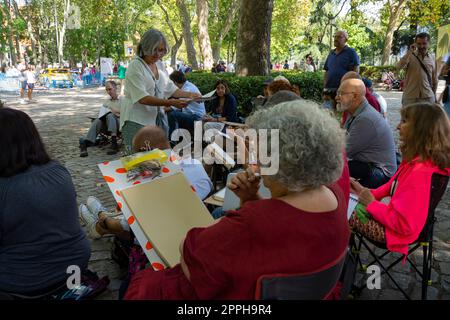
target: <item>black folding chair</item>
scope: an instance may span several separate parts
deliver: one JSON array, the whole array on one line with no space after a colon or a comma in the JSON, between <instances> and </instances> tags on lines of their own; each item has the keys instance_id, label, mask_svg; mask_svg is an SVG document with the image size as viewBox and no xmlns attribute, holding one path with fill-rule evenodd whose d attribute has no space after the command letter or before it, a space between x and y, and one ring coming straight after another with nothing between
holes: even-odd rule
<instances>
[{"instance_id":1,"label":"black folding chair","mask_svg":"<svg viewBox=\"0 0 450 320\"><path fill-rule=\"evenodd\" d=\"M432 180L430 192L430 199L427 220L417 240L410 244L410 248L408 251L407 260L422 279L422 288L421 299L426 301L428 285L431 285L431 271L433 255L433 237L434 225L436 220L435 215L435 210L438 204L446 190L449 179L449 177L435 173L432 176ZM370 266L376 263L383 269L382 274L386 274L394 284L402 293L406 299L411 300L409 296L388 271L405 258L403 256L397 259L387 267L380 261L386 256L391 253L387 248L385 243L379 243L368 238L358 232L354 231L352 235L351 244L353 252L357 257L357 262L361 269L365 270ZM410 258L410 255L422 246L423 254L423 265L421 271ZM364 246L374 260L367 264L363 264L360 258L361 246ZM387 250L383 254L377 255L369 246L368 242L379 248ZM364 287L355 287L360 291L364 289Z\"/></svg>"},{"instance_id":2,"label":"black folding chair","mask_svg":"<svg viewBox=\"0 0 450 320\"><path fill-rule=\"evenodd\" d=\"M259 278L257 284L255 298L259 300L321 300L326 298L332 291L336 285L340 277L345 260L347 254L344 254L336 264L324 270L305 274L286 274L264 275Z\"/></svg>"}]
</instances>

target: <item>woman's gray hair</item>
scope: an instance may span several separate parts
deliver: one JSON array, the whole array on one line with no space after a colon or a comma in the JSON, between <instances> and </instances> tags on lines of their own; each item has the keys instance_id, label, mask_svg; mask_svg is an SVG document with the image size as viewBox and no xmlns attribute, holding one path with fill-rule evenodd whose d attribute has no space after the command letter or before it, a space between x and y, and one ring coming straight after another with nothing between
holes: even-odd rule
<instances>
[{"instance_id":1,"label":"woman's gray hair","mask_svg":"<svg viewBox=\"0 0 450 320\"><path fill-rule=\"evenodd\" d=\"M247 119L248 126L254 129L268 129L268 146L271 145L270 129L279 129L279 170L272 178L291 190L296 191L315 188L335 182L341 176L343 168L343 154L345 146L345 137L344 132L340 127L338 121L314 102L306 100L296 100L278 104L270 108L258 110Z\"/></svg>"},{"instance_id":2,"label":"woman's gray hair","mask_svg":"<svg viewBox=\"0 0 450 320\"><path fill-rule=\"evenodd\" d=\"M146 31L142 37L140 41L137 49L137 53L139 57L143 58L144 56L148 56L152 55L157 52L159 46L162 42L166 49L165 55L169 51L169 47L166 39L164 35L161 31L155 29L151 29Z\"/></svg>"}]
</instances>

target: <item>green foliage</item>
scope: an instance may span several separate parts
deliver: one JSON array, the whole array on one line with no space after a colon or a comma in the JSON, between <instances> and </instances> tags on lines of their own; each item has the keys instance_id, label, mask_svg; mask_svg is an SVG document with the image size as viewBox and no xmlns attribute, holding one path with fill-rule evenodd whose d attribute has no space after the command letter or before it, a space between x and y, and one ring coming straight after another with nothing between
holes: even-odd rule
<instances>
[{"instance_id":1,"label":"green foliage","mask_svg":"<svg viewBox=\"0 0 450 320\"><path fill-rule=\"evenodd\" d=\"M405 75L405 74L404 70L397 70L396 67L391 65L387 66L371 66L364 65L360 66L360 75L367 78L371 79L371 80L376 82L381 80L383 72L389 72L389 71L393 72L397 79L403 79Z\"/></svg>"},{"instance_id":2,"label":"green foliage","mask_svg":"<svg viewBox=\"0 0 450 320\"><path fill-rule=\"evenodd\" d=\"M202 93L207 93L215 89L215 84L218 79L224 79L229 83L230 91L237 98L239 112L246 117L252 110L251 99L263 93L263 83L266 77L262 76L258 76L238 77L231 73L226 73L216 74L205 72L195 72L187 75L187 79L196 85ZM278 75L282 75L288 79L293 85L299 86L302 98L321 102L321 95L323 87L323 75L321 72L311 73L307 73L291 71L286 72L276 72L271 74L272 78Z\"/></svg>"},{"instance_id":3,"label":"green foliage","mask_svg":"<svg viewBox=\"0 0 450 320\"><path fill-rule=\"evenodd\" d=\"M308 26L308 19L312 5L311 1L301 0L274 0L274 7L272 17L271 40L271 49L272 61L281 61L287 58L289 58L291 53L289 49L294 47L299 41L300 32Z\"/></svg>"},{"instance_id":4,"label":"green foliage","mask_svg":"<svg viewBox=\"0 0 450 320\"><path fill-rule=\"evenodd\" d=\"M447 0L409 0L408 3L410 15L410 20L415 21L422 26L429 25L438 26L439 21L443 14L448 13L450 6L450 2Z\"/></svg>"}]
</instances>

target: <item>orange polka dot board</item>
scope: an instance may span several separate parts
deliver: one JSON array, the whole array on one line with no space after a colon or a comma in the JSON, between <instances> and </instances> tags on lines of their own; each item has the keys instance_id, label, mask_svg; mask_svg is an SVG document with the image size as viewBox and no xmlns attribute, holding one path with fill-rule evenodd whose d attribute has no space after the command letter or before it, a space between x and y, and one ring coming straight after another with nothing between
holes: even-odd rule
<instances>
[{"instance_id":1,"label":"orange polka dot board","mask_svg":"<svg viewBox=\"0 0 450 320\"><path fill-rule=\"evenodd\" d=\"M117 207L121 209L125 219L134 233L139 243L143 249L147 257L155 270L160 270L166 267L166 265L156 252L148 238L145 235L128 207L121 194L121 190L131 187L135 187L143 184L150 183L163 177L170 176L182 171L177 161L168 161L162 165L161 175L153 179L139 179L128 181L127 176L127 171L120 160L99 163L98 165L103 177L116 201ZM175 160L174 156L170 157L170 151L166 151L169 159Z\"/></svg>"}]
</instances>

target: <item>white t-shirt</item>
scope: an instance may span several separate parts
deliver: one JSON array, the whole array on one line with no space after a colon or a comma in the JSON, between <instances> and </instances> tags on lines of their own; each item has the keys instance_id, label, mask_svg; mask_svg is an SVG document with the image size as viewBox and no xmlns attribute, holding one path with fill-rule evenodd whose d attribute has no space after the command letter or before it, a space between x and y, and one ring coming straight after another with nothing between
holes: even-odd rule
<instances>
[{"instance_id":1,"label":"white t-shirt","mask_svg":"<svg viewBox=\"0 0 450 320\"><path fill-rule=\"evenodd\" d=\"M127 70L125 81L125 96L122 101L121 108L121 116L120 127L122 128L126 120L140 124L144 126L149 125L155 125L158 108L154 106L149 106L141 104L137 101L147 96L151 96L163 99L170 97L178 88L170 79L162 62L158 61L156 65L158 69L159 79L155 77L146 63L141 59L136 57L131 61ZM164 112L162 107L159 112Z\"/></svg>"},{"instance_id":2,"label":"white t-shirt","mask_svg":"<svg viewBox=\"0 0 450 320\"><path fill-rule=\"evenodd\" d=\"M111 112L118 117L120 116L121 105L121 101L123 98L123 96L119 96L117 100L112 100L110 97L109 99L105 99L102 105L99 110L98 118L100 118L106 114L110 112Z\"/></svg>"},{"instance_id":3,"label":"white t-shirt","mask_svg":"<svg viewBox=\"0 0 450 320\"><path fill-rule=\"evenodd\" d=\"M182 112L190 114L195 114L198 116L203 117L206 113L204 104L203 102L199 103L195 102L190 102L187 107L182 109ZM183 86L182 89L184 91L196 93L201 94L201 93L197 87L192 83L188 81L186 81Z\"/></svg>"},{"instance_id":4,"label":"white t-shirt","mask_svg":"<svg viewBox=\"0 0 450 320\"><path fill-rule=\"evenodd\" d=\"M24 74L26 78L26 82L29 84L34 84L36 81L36 79L34 71L29 70L25 70L27 71L24 71Z\"/></svg>"},{"instance_id":5,"label":"white t-shirt","mask_svg":"<svg viewBox=\"0 0 450 320\"><path fill-rule=\"evenodd\" d=\"M383 113L384 115L387 111L387 103L385 99L380 95L376 92L375 91L372 93L380 105L382 115Z\"/></svg>"},{"instance_id":6,"label":"white t-shirt","mask_svg":"<svg viewBox=\"0 0 450 320\"><path fill-rule=\"evenodd\" d=\"M182 159L179 163L183 173L187 179L195 189L195 191L201 200L204 200L208 196L212 189L213 185L202 164L198 160L194 159Z\"/></svg>"}]
</instances>

